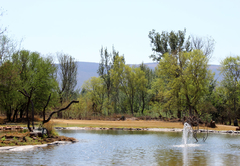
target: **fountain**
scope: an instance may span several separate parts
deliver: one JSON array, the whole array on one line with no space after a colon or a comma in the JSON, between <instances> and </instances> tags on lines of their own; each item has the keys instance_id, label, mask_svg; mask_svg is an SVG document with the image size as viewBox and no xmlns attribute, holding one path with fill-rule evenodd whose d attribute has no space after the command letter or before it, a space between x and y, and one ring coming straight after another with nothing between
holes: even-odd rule
<instances>
[{"instance_id":1,"label":"fountain","mask_svg":"<svg viewBox=\"0 0 240 166\"><path fill-rule=\"evenodd\" d=\"M188 140L192 138L193 129L192 129L191 125L189 125L186 121L184 124L183 131L182 140L184 145L187 145L188 141Z\"/></svg>"}]
</instances>

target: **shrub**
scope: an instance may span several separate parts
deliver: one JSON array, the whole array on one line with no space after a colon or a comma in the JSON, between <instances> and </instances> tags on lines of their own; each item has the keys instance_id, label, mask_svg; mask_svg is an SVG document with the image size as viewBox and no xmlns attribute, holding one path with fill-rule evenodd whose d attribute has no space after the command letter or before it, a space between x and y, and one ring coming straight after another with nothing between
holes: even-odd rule
<instances>
[{"instance_id":1,"label":"shrub","mask_svg":"<svg viewBox=\"0 0 240 166\"><path fill-rule=\"evenodd\" d=\"M52 121L50 121L46 123L42 126L45 128L46 128L48 136L57 136L58 134L55 130L53 126L54 126Z\"/></svg>"}]
</instances>

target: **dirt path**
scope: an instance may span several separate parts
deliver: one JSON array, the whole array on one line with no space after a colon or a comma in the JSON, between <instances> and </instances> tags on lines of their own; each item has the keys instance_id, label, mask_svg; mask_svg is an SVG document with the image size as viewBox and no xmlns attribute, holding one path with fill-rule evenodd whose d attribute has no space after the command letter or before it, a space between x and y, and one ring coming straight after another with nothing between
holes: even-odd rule
<instances>
[{"instance_id":1,"label":"dirt path","mask_svg":"<svg viewBox=\"0 0 240 166\"><path fill-rule=\"evenodd\" d=\"M66 127L66 126L73 127L103 127L122 128L183 128L183 127L182 123L178 122L174 122L154 121L110 121L90 120L71 120L57 119L53 119L55 126L59 126ZM232 130L236 131L236 127L232 126L224 125L217 125L217 128L212 129L215 130Z\"/></svg>"}]
</instances>

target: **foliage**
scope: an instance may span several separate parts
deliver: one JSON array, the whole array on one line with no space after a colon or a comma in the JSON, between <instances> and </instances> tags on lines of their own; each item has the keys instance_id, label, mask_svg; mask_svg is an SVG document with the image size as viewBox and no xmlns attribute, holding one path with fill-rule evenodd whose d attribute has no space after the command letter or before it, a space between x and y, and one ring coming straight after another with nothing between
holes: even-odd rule
<instances>
[{"instance_id":1,"label":"foliage","mask_svg":"<svg viewBox=\"0 0 240 166\"><path fill-rule=\"evenodd\" d=\"M186 30L182 31L179 30L177 33L173 31L172 31L169 33L165 31L164 30L161 34L154 30L150 31L148 36L150 39L152 46L152 51L155 53L150 56L151 59L152 57L153 61L160 61L160 60L165 53L174 54L176 55L177 54L180 52L185 51L190 51L190 38L189 36L187 40L185 40Z\"/></svg>"},{"instance_id":2,"label":"foliage","mask_svg":"<svg viewBox=\"0 0 240 166\"><path fill-rule=\"evenodd\" d=\"M17 70L13 63L9 61L7 61L1 66L0 67L0 107L4 110L5 110L8 120L10 120L12 112L12 108L13 110L17 106L19 98L20 98L18 93L17 90L20 87L19 82L20 81L19 74L17 71Z\"/></svg>"},{"instance_id":3,"label":"foliage","mask_svg":"<svg viewBox=\"0 0 240 166\"><path fill-rule=\"evenodd\" d=\"M171 111L181 111L179 110L185 111L187 108L189 111L189 115L193 115L195 113L200 117L200 111L199 106L200 102L208 92L209 81L213 78L213 74L207 70L207 66L208 60L203 54L200 50L195 50L190 52L181 52L178 56L171 54L166 53L160 61L158 66L157 73L158 77L153 84L153 85L157 91L157 96L158 102L162 103L162 109L169 112L170 114L174 113Z\"/></svg>"},{"instance_id":4,"label":"foliage","mask_svg":"<svg viewBox=\"0 0 240 166\"><path fill-rule=\"evenodd\" d=\"M2 137L1 140L1 141L5 141L6 139L6 137Z\"/></svg>"},{"instance_id":5,"label":"foliage","mask_svg":"<svg viewBox=\"0 0 240 166\"><path fill-rule=\"evenodd\" d=\"M239 84L240 74L239 70L240 62L240 56L228 57L221 62L221 73L224 78L219 85L213 78L214 74L208 69L208 62L213 52L215 44L214 40L209 37L204 38L200 37L186 35L186 29L175 32L173 31L169 32L163 31L159 33L154 30L150 31L148 36L150 40L153 53L150 57L155 61L159 62L157 68L153 71L143 64L136 66L126 64L124 56L120 56L118 52L113 48L113 52L108 52L107 48L101 48L100 53L101 59L97 73L100 77L92 77L83 84L81 93L76 89L77 81L77 65L75 60L72 56L62 53L57 53L59 64L55 65L52 57L44 57L39 53L26 50L21 50L17 51L15 42L0 32L0 109L7 117L8 121L14 121L19 114L22 119L24 115L28 117L29 101L16 90L25 90L25 92L30 94L30 99L34 102L35 114L42 115L42 109L46 104L49 94L51 94L51 99L46 109L46 115L55 112L59 105L66 106L69 100L78 98L79 103L70 108L67 112L63 112L59 117L68 118L87 118L91 116L106 116L110 117L118 114L119 116L129 114L134 116L171 117L176 117L180 118L187 115L196 115L206 121L213 120L223 123L227 121L231 124L231 120L240 117L240 92ZM51 124L49 130L51 133Z\"/></svg>"},{"instance_id":6,"label":"foliage","mask_svg":"<svg viewBox=\"0 0 240 166\"><path fill-rule=\"evenodd\" d=\"M104 108L105 94L107 89L105 87L104 80L100 77L92 77L92 78L84 83L83 88L87 91L88 91L87 97L91 100L92 106L92 113L95 114L102 114L103 106Z\"/></svg>"},{"instance_id":7,"label":"foliage","mask_svg":"<svg viewBox=\"0 0 240 166\"><path fill-rule=\"evenodd\" d=\"M75 59L71 56L66 54L60 53L58 53L59 69L58 77L59 79L59 88L58 92L60 96L60 103L71 100L75 93L75 88L77 84L77 79L76 81L77 73L77 65Z\"/></svg>"},{"instance_id":8,"label":"foliage","mask_svg":"<svg viewBox=\"0 0 240 166\"><path fill-rule=\"evenodd\" d=\"M229 122L231 125L231 121L230 119L235 119L235 118L240 116L240 113L238 112L239 106L239 99L240 93L239 88L240 88L239 84L240 76L240 57L238 56L234 57L231 56L227 57L221 62L221 74L223 75L223 79L221 82L221 86L222 86L221 90L223 90L224 94L222 97L224 97L224 103L225 111L224 115L222 111L222 116L229 119Z\"/></svg>"},{"instance_id":9,"label":"foliage","mask_svg":"<svg viewBox=\"0 0 240 166\"><path fill-rule=\"evenodd\" d=\"M101 62L99 63L99 67L97 72L102 79L103 81L103 88L105 88L105 91L107 98L104 102L105 104L106 105L111 107L110 100L115 100L113 99L117 96L113 96L113 84L111 78L110 71L113 67L113 66L115 59L116 56L119 56L119 53L115 51L114 46L113 49L112 53L108 53L107 48L103 49L104 48L101 48L100 53L101 58ZM107 107L105 107L108 115L110 112L111 108Z\"/></svg>"},{"instance_id":10,"label":"foliage","mask_svg":"<svg viewBox=\"0 0 240 166\"><path fill-rule=\"evenodd\" d=\"M154 61L155 61L159 62L165 53L174 54L172 55L177 55L181 52L187 52L192 51L197 49L202 51L205 56L209 59L211 58L211 54L212 54L214 50L215 42L211 37L207 37L203 38L203 37L190 36L186 37L186 29L183 31L180 30L177 32L172 31L169 33L163 30L161 34L157 32L153 29L154 30L150 31L148 36L150 40L152 47L153 54L149 57Z\"/></svg>"},{"instance_id":11,"label":"foliage","mask_svg":"<svg viewBox=\"0 0 240 166\"><path fill-rule=\"evenodd\" d=\"M58 83L57 83L55 74L54 73L56 72L56 68L53 63L53 59L51 57L47 57L45 58L41 57L39 53L35 52L32 52L25 50L20 51L20 52L13 54L13 62L16 66L18 70L19 72L20 70L20 82L21 90L24 89L28 92L30 92L33 88L33 94L31 100L35 103L34 106L38 111L42 109L42 108L46 102L50 93L52 94L52 99L50 103L49 102L49 106L52 106L56 104L57 100L56 100L58 95L57 92ZM26 99L24 98L19 102L24 103Z\"/></svg>"},{"instance_id":12,"label":"foliage","mask_svg":"<svg viewBox=\"0 0 240 166\"><path fill-rule=\"evenodd\" d=\"M116 56L114 63L113 68L111 71L111 78L113 82L114 87L116 87L124 93L126 97L126 99L129 105L131 113L134 114L134 109L135 111L134 104L134 99L138 90L145 91L146 91L146 87L145 85L147 82L144 71L143 71L139 68L133 67L135 66L131 67L129 65L125 65L124 61L122 56Z\"/></svg>"}]
</instances>

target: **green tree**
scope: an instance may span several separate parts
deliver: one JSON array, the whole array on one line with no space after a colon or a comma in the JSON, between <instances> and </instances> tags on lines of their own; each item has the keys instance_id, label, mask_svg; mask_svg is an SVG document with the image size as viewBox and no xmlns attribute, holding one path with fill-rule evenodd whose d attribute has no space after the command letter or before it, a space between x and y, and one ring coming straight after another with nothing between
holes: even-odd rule
<instances>
[{"instance_id":1,"label":"green tree","mask_svg":"<svg viewBox=\"0 0 240 166\"><path fill-rule=\"evenodd\" d=\"M101 58L101 62L99 63L99 67L97 72L99 75L103 80L106 88L107 98L107 105L109 105L109 107L112 99L113 101L116 97L117 96L113 96L112 90L113 92L113 87L110 74L110 71L113 67L114 60L116 56L119 56L119 53L115 51L114 46L113 49L112 53L108 53L107 48L103 49L104 48L101 48L100 53ZM109 110L108 109L108 114L110 114Z\"/></svg>"},{"instance_id":2,"label":"green tree","mask_svg":"<svg viewBox=\"0 0 240 166\"><path fill-rule=\"evenodd\" d=\"M138 89L143 91L146 89L145 85L147 81L145 77L145 73L139 68L133 67L135 66L131 67L129 65L125 65L124 60L125 59L121 56L116 56L115 59L114 63L113 68L111 71L111 78L115 87L117 87L126 95L127 101L129 105L132 115L134 114L134 99L136 95Z\"/></svg>"},{"instance_id":3,"label":"green tree","mask_svg":"<svg viewBox=\"0 0 240 166\"><path fill-rule=\"evenodd\" d=\"M229 107L228 102L227 92L228 93L226 88L222 86L217 86L213 92L212 97L213 95L213 99L212 102L215 108L216 108L216 112L212 113L213 120L214 120L223 124L227 121L230 119L228 118L232 115L232 111Z\"/></svg>"},{"instance_id":4,"label":"green tree","mask_svg":"<svg viewBox=\"0 0 240 166\"><path fill-rule=\"evenodd\" d=\"M20 86L19 81L20 80L19 75L16 68L11 61L7 61L1 66L0 67L0 106L4 111L5 109L5 113L7 116L8 121L11 121L11 118L13 110L16 109L18 103L19 95L17 91L17 90Z\"/></svg>"},{"instance_id":5,"label":"green tree","mask_svg":"<svg viewBox=\"0 0 240 166\"><path fill-rule=\"evenodd\" d=\"M140 100L141 113L143 116L144 112L144 111L149 104L147 103L149 103L152 96L148 92L151 88L152 82L155 78L154 72L143 63L138 67L145 73L146 83L142 86L146 86L144 87L139 89L138 92L138 93ZM149 107L148 108L149 110Z\"/></svg>"},{"instance_id":6,"label":"green tree","mask_svg":"<svg viewBox=\"0 0 240 166\"><path fill-rule=\"evenodd\" d=\"M226 88L227 94L227 102L231 110L232 110L236 118L238 107L239 109L239 89L240 71L240 56L235 56L237 57L228 56L230 57L226 57L221 63L221 73L223 76L223 80L221 81L221 85ZM229 122L231 125L231 118L234 118L229 115Z\"/></svg>"},{"instance_id":7,"label":"green tree","mask_svg":"<svg viewBox=\"0 0 240 166\"><path fill-rule=\"evenodd\" d=\"M104 83L104 80L100 77L93 77L89 80L85 81L82 87L86 92L87 90L85 97L89 97L91 99L92 103L92 110L93 114L96 114L101 115L103 113L104 105L106 90ZM105 106L107 106L106 104Z\"/></svg>"},{"instance_id":8,"label":"green tree","mask_svg":"<svg viewBox=\"0 0 240 166\"><path fill-rule=\"evenodd\" d=\"M213 79L213 75L208 69L208 60L206 56L199 50L195 50L190 52L180 52L178 57L171 54L166 53L160 61L157 74L160 77L156 80L160 86L158 96L163 103L163 108L172 110L188 108L188 112L191 117L194 113L199 116L199 111L197 107L201 98L208 92L209 81Z\"/></svg>"},{"instance_id":9,"label":"green tree","mask_svg":"<svg viewBox=\"0 0 240 166\"><path fill-rule=\"evenodd\" d=\"M21 51L14 54L13 53L12 59L13 63L16 67L17 71L19 71L20 83L19 91L25 89L28 94L31 90L32 91L31 100L32 100L34 104L34 108L38 111L42 110L47 100L50 93L51 93L52 98L50 102L49 101L49 106L57 105L56 104L58 96L57 91L58 85L55 74L57 69L55 66L51 57L47 57L45 58L41 57L39 53L35 52L31 52L26 50L21 50ZM21 110L20 115L23 114L23 111L26 110L26 98L22 96L22 100L19 100L21 108L19 109Z\"/></svg>"},{"instance_id":10,"label":"green tree","mask_svg":"<svg viewBox=\"0 0 240 166\"><path fill-rule=\"evenodd\" d=\"M177 60L174 62L172 60L172 63L177 63L181 66L184 64L181 62L181 57L182 52L189 52L196 49L202 50L204 55L209 59L211 57L212 51L213 53L215 43L213 39L209 38L204 38L196 37L192 36L192 41L190 37L191 36L186 37L186 30L176 32L172 31L169 33L164 31L160 34L161 33L157 33L153 30L149 32L149 36L152 46L152 51L155 53L150 56L154 61L160 61L164 54L168 53L168 54L172 56ZM179 94L180 88L179 86L175 87L175 89L174 93L169 96L171 96L171 100L177 100L177 102L179 106L181 100ZM177 70L173 72L174 77L178 78L181 74L180 71L177 67L176 69ZM181 114L180 110L178 110L178 113L177 115L180 119L181 115ZM172 104L168 104L169 110L171 105L172 107L176 107ZM173 97L173 95L175 94L177 96ZM167 102L170 103L175 103L173 102ZM163 98L161 99L165 99L167 98Z\"/></svg>"},{"instance_id":11,"label":"green tree","mask_svg":"<svg viewBox=\"0 0 240 166\"><path fill-rule=\"evenodd\" d=\"M195 110L195 112L199 117L199 113L197 109L197 105L201 98L207 94L209 84L213 77L213 75L208 69L208 60L206 56L204 55L202 51L198 50L194 50L194 51L188 53L184 53L182 58L187 60L183 64L185 65L180 68L182 74L180 77L180 82L181 80L183 86L181 89L180 93L185 96L185 102L189 109L189 114L192 115L192 110Z\"/></svg>"}]
</instances>

